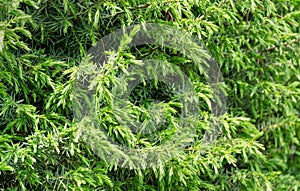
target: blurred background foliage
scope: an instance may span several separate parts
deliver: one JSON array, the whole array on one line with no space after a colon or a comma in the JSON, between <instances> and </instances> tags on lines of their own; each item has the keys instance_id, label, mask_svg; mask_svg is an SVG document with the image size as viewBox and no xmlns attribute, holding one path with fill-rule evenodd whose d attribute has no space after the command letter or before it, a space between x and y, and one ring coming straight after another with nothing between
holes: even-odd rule
<instances>
[{"instance_id":1,"label":"blurred background foliage","mask_svg":"<svg viewBox=\"0 0 300 191\"><path fill-rule=\"evenodd\" d=\"M56 0L0 0L0 190L231 190L300 190L300 57L300 0L247 0L243 1L223 0L212 1L192 0L132 0L128 1ZM218 117L221 122L223 132L213 146L207 150L201 152L201 140L164 165L151 168L134 170L118 167L111 161L107 161L94 153L77 134L78 127L74 124L72 109L72 90L79 64L86 55L86 51L104 36L122 27L149 22L169 25L184 29L189 33L197 36L217 61L223 75L226 86L228 111L223 115ZM203 77L192 71L190 77L202 104L199 113L199 136L207 127L211 117L210 106L211 91ZM178 54L172 54L168 50L144 46L141 52L151 53L147 58L165 58L176 65L189 66L189 61ZM126 54L120 54L125 66L132 56L138 60L142 56L129 49ZM114 127L115 120L109 112L102 112L101 117L108 125L108 129ZM119 140L132 135L121 128L117 131L112 131L112 136ZM131 97L137 102L147 99L148 93ZM161 97L169 99L161 87ZM152 147L150 143L144 142L144 147Z\"/></svg>"}]
</instances>

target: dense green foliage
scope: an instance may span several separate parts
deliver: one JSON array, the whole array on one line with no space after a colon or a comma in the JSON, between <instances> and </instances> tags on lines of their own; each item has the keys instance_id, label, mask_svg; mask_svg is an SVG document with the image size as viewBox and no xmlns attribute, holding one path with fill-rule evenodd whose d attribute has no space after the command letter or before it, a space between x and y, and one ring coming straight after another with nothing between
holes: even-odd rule
<instances>
[{"instance_id":1,"label":"dense green foliage","mask_svg":"<svg viewBox=\"0 0 300 191\"><path fill-rule=\"evenodd\" d=\"M110 1L40 0L36 2L29 0L0 0L0 190L205 190L300 190L300 184L300 35L300 0L247 0L243 1L223 0L218 1L182 0L150 0ZM204 78L189 59L178 53L163 47L143 46L111 53L109 63L115 64L113 70L107 64L105 70L110 74L98 80L103 93L99 92L99 117L112 138L134 147L136 145L150 148L169 137L176 129L176 120L172 117L169 125L149 137L140 137L116 122L109 103L110 88L107 84L112 83L115 69L123 69L143 58L157 58L164 59L182 68L190 79L194 86L201 104L197 129L199 140L193 145L184 149L177 157L165 164L144 169L130 169L117 166L114 161L105 160L94 152L78 135L78 126L74 123L72 107L72 90L79 66L86 57L86 51L102 37L122 27L146 22L166 24L183 29L199 38L217 61L223 75L227 94L227 112L220 116L214 116L211 110L212 91ZM147 99L154 99L152 90L154 85L150 83L145 86L137 86L130 98L136 108L143 108ZM214 143L204 150L201 146L203 131L210 128L212 120L217 117L223 132ZM160 83L157 96L166 101L164 107L167 113L176 113L176 100L170 100L168 87Z\"/></svg>"}]
</instances>

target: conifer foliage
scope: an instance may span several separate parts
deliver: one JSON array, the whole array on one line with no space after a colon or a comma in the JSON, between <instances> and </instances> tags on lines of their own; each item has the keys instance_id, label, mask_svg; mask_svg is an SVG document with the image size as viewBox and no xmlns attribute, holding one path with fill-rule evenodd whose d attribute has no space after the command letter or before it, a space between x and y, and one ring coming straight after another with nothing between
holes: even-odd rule
<instances>
[{"instance_id":1,"label":"conifer foliage","mask_svg":"<svg viewBox=\"0 0 300 191\"><path fill-rule=\"evenodd\" d=\"M300 190L300 0L247 0L243 1L223 0L120 0L116 1L106 0L97 1L87 0L78 1L74 0L0 0L0 190L213 190L283 190ZM94 145L88 144L80 134L78 124L74 119L73 105L76 101L73 92L81 63L88 61L87 51L105 36L119 29L143 23L154 23L167 25L183 30L199 39L217 62L223 77L222 91L226 93L227 100L226 111L218 116L213 113L214 92L204 76L208 75L193 60L176 50L163 46L149 45L126 48L126 37L119 43L125 46L115 51L107 51L109 59L102 69L106 75L101 75L94 83L97 90L95 96L98 121L113 140L130 148L141 148L150 150L170 139L180 128L177 118L182 107L174 95L172 88L156 79L136 85L129 96L130 107L124 115L139 115L141 122L150 116L145 110L156 98L162 101L159 106L168 117L166 122L153 132L146 134L135 133L116 119L111 103L113 92L112 86L120 73L125 73L131 65L139 65L144 59L158 59L167 61L180 69L189 79L194 88L199 107L198 115L192 119L197 136L192 144L187 145L166 163L143 168L136 168L134 163L127 162L125 167L115 158L108 159L101 156L108 152L119 153L111 144L97 140ZM216 120L220 131L215 141L203 147L204 133L211 131Z\"/></svg>"}]
</instances>

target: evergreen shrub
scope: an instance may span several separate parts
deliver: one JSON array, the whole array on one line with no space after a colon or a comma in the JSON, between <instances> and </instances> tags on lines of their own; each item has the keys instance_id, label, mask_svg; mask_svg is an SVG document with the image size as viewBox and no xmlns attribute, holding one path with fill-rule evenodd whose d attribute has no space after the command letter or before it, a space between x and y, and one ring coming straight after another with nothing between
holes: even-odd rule
<instances>
[{"instance_id":1,"label":"evergreen shrub","mask_svg":"<svg viewBox=\"0 0 300 191\"><path fill-rule=\"evenodd\" d=\"M85 0L0 0L0 190L176 190L283 190L300 190L300 45L300 0L246 0L242 1L224 0L128 0L103 0L99 1ZM87 51L105 36L119 29L145 23L161 24L181 29L200 40L218 64L224 80L222 88L227 98L226 111L217 117L213 112L214 93L203 72L193 61L178 51L162 46L148 45L129 48L124 47L107 53L109 59L103 70L108 72L95 82L98 89L96 96L98 113L100 123L112 139L129 147L139 147L150 150L174 135L180 128L176 120L182 106L173 96L172 88L154 79L140 84L134 88L130 97L132 115L143 112L155 98L162 100L164 112L169 116L168 121L162 128L152 133L140 135L119 123L115 116L109 100L113 99L111 87L120 72L126 71L131 64L140 64L142 59L159 59L167 61L179 67L189 79L194 87L199 104L198 116L194 119L197 136L193 145L187 145L173 158L166 163L145 168L135 168L133 163L129 163L129 168L122 167L116 160L109 160L101 156L101 152L117 152L114 147L97 142L97 151L80 136L78 124L74 120L73 104L75 99L73 93L80 65L88 59ZM213 143L203 149L203 135L211 130L216 120L221 132Z\"/></svg>"}]
</instances>

